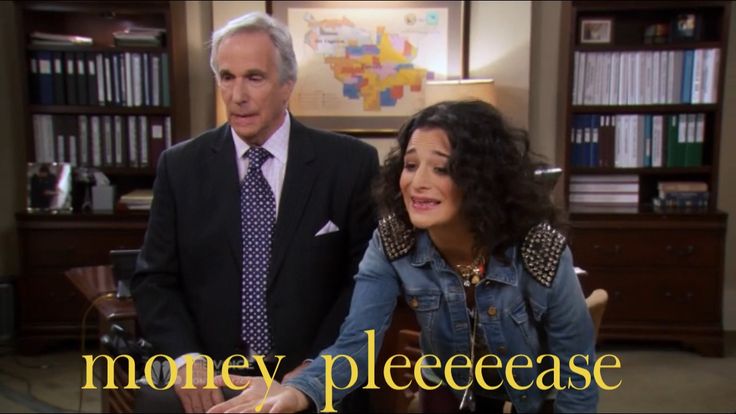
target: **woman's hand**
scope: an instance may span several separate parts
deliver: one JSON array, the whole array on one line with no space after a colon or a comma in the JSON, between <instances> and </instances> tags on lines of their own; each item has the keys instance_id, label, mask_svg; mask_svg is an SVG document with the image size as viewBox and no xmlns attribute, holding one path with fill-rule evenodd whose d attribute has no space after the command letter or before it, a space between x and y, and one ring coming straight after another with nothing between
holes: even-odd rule
<instances>
[{"instance_id":1,"label":"woman's hand","mask_svg":"<svg viewBox=\"0 0 736 414\"><path fill-rule=\"evenodd\" d=\"M267 387L262 377L246 377L231 375L231 380L237 386L249 385L240 395L212 407L207 413L240 413L257 412L261 413L278 412L296 412L305 410L310 406L307 398L302 392L294 388L282 385L278 382L273 382L266 398ZM225 386L221 376L217 376L214 383L219 387Z\"/></svg>"}]
</instances>

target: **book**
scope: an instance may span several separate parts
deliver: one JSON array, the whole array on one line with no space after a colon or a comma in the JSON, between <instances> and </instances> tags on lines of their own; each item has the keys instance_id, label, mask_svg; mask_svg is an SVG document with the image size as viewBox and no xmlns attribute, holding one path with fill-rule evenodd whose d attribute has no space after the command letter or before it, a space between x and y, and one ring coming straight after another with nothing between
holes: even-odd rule
<instances>
[{"instance_id":1,"label":"book","mask_svg":"<svg viewBox=\"0 0 736 414\"><path fill-rule=\"evenodd\" d=\"M699 191L704 192L708 191L708 186L706 182L690 181L668 181L664 182L659 182L657 187L660 192L679 192L677 191L686 192L695 192Z\"/></svg>"},{"instance_id":2,"label":"book","mask_svg":"<svg viewBox=\"0 0 736 414\"><path fill-rule=\"evenodd\" d=\"M604 203L627 204L634 204L638 203L639 199L638 193L571 193L569 197L570 203Z\"/></svg>"},{"instance_id":3,"label":"book","mask_svg":"<svg viewBox=\"0 0 736 414\"><path fill-rule=\"evenodd\" d=\"M113 41L116 46L131 47L161 47L164 42L166 30L161 28L139 27L131 27L125 30L117 31L113 32Z\"/></svg>"},{"instance_id":4,"label":"book","mask_svg":"<svg viewBox=\"0 0 736 414\"><path fill-rule=\"evenodd\" d=\"M34 31L29 35L31 44L34 45L60 46L69 45L93 45L93 39L89 37L74 35L68 35L48 33L44 32Z\"/></svg>"},{"instance_id":5,"label":"book","mask_svg":"<svg viewBox=\"0 0 736 414\"><path fill-rule=\"evenodd\" d=\"M131 210L150 210L153 199L153 191L150 189L137 189L121 196L119 202L124 208Z\"/></svg>"}]
</instances>

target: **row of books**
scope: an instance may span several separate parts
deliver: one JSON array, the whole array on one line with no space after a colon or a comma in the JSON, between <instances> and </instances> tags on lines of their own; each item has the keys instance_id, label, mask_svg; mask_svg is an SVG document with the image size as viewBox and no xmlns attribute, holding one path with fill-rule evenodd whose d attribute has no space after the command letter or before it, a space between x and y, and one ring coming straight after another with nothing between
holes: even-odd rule
<instances>
[{"instance_id":1,"label":"row of books","mask_svg":"<svg viewBox=\"0 0 736 414\"><path fill-rule=\"evenodd\" d=\"M76 166L109 167L124 167L141 168L155 165L161 152L171 146L171 120L169 116L121 115L64 115L34 114L33 119L35 162L66 162Z\"/></svg>"},{"instance_id":2,"label":"row of books","mask_svg":"<svg viewBox=\"0 0 736 414\"><path fill-rule=\"evenodd\" d=\"M705 113L695 114L649 115L636 114L630 115L576 115L573 119L570 154L572 167L606 167L627 168L650 167L681 167L700 166L703 162L703 149L705 138Z\"/></svg>"},{"instance_id":3,"label":"row of books","mask_svg":"<svg viewBox=\"0 0 736 414\"><path fill-rule=\"evenodd\" d=\"M569 199L570 203L577 204L610 205L629 205L634 206L638 204L639 200L639 175L590 175L574 174L570 176Z\"/></svg>"},{"instance_id":4,"label":"row of books","mask_svg":"<svg viewBox=\"0 0 736 414\"><path fill-rule=\"evenodd\" d=\"M709 195L707 183L703 182L685 181L672 181L668 182L662 182L658 183L658 196L653 198L652 203L655 209L666 209L675 210L679 209L688 210L700 210L707 209L709 204Z\"/></svg>"},{"instance_id":5,"label":"row of books","mask_svg":"<svg viewBox=\"0 0 736 414\"><path fill-rule=\"evenodd\" d=\"M170 106L169 67L168 53L164 52L68 52L39 50L30 52L30 61L29 94L31 103L43 105L78 105L140 107L140 106L165 107Z\"/></svg>"},{"instance_id":6,"label":"row of books","mask_svg":"<svg viewBox=\"0 0 736 414\"><path fill-rule=\"evenodd\" d=\"M720 59L720 48L683 50L620 52L574 52L573 105L627 105L716 103L718 98L717 93Z\"/></svg>"}]
</instances>

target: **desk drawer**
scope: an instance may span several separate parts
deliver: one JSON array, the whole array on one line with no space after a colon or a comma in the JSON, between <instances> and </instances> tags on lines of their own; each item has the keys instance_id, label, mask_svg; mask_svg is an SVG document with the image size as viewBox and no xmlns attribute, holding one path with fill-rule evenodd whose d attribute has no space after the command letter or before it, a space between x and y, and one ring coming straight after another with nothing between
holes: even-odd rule
<instances>
[{"instance_id":1,"label":"desk drawer","mask_svg":"<svg viewBox=\"0 0 736 414\"><path fill-rule=\"evenodd\" d=\"M718 272L714 269L623 269L610 269L588 268L589 275L580 280L587 295L596 288L606 289L609 295L609 301L604 316L604 321L629 322L713 322L720 321L721 299L718 284Z\"/></svg>"},{"instance_id":2,"label":"desk drawer","mask_svg":"<svg viewBox=\"0 0 736 414\"><path fill-rule=\"evenodd\" d=\"M607 229L603 230L578 230L573 231L571 238L571 245L576 265L586 268L597 266L655 266L659 265L696 266L719 266L721 246L722 242L717 232L701 230L644 230L640 231Z\"/></svg>"},{"instance_id":3,"label":"desk drawer","mask_svg":"<svg viewBox=\"0 0 736 414\"><path fill-rule=\"evenodd\" d=\"M29 269L37 268L61 268L66 269L77 266L110 264L109 251L113 249L137 249L142 245L143 237L143 232L134 230L29 230L24 233L23 238L24 259Z\"/></svg>"}]
</instances>

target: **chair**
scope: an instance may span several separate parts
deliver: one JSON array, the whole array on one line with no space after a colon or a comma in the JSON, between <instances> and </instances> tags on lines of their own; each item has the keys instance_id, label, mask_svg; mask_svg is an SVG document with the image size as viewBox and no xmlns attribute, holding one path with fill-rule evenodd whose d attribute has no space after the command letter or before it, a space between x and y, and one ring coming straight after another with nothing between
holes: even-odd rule
<instances>
[{"instance_id":1,"label":"chair","mask_svg":"<svg viewBox=\"0 0 736 414\"><path fill-rule=\"evenodd\" d=\"M602 289L596 289L585 299L586 305L593 321L595 337L597 340L602 319L608 300L608 294L606 290ZM404 329L399 332L399 348L403 354L407 356L413 362L417 361L422 355L419 343L420 334L417 330ZM419 391L418 387L415 382L413 386L403 392L406 401L402 402L402 407L396 407L402 409L406 407L406 412L411 413L423 412L420 402ZM503 413L512 413L512 404L508 401L504 404ZM548 400L545 404L543 411L552 410L552 400ZM409 377L413 371L413 365L403 373L403 377Z\"/></svg>"}]
</instances>

